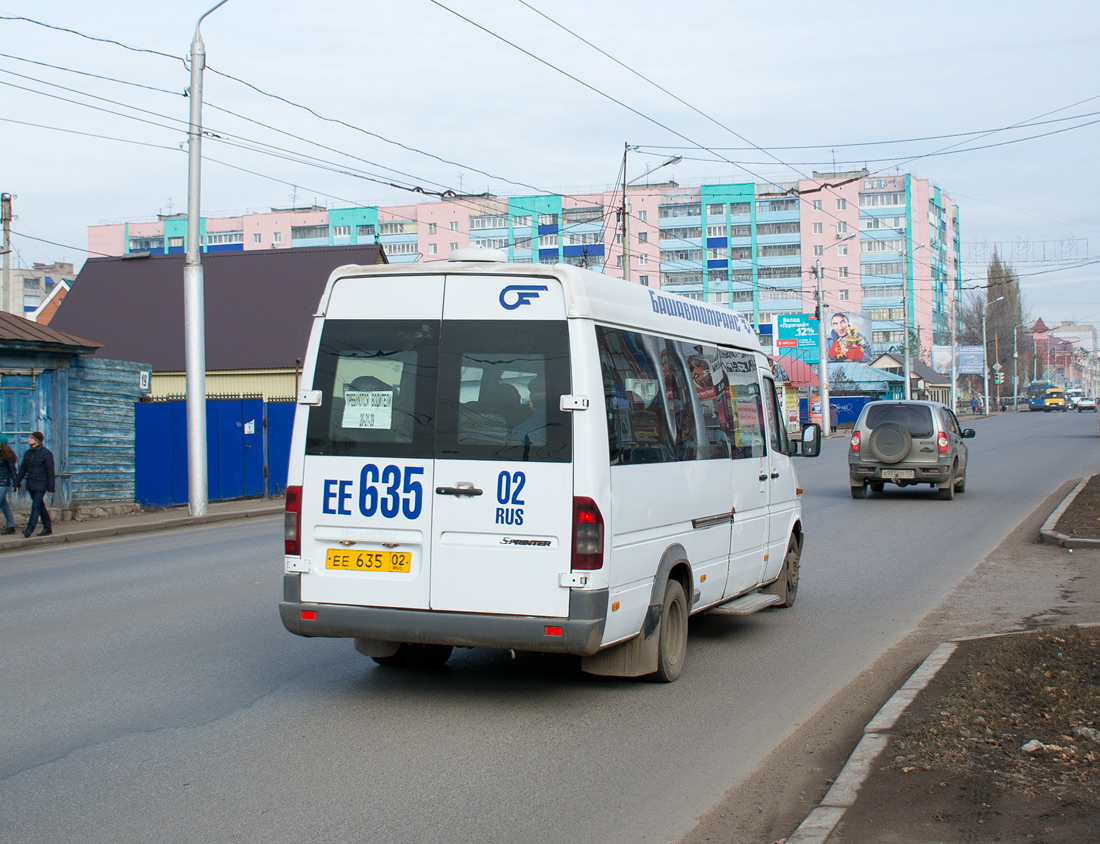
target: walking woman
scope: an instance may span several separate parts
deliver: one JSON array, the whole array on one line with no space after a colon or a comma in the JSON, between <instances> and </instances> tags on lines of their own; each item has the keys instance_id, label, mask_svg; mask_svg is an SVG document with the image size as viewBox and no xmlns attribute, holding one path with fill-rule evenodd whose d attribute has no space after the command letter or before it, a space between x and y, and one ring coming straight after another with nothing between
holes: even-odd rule
<instances>
[{"instance_id":1,"label":"walking woman","mask_svg":"<svg viewBox=\"0 0 1100 844\"><path fill-rule=\"evenodd\" d=\"M55 475L54 458L52 452L43 445L44 435L36 430L28 438L27 442L30 447L24 454L16 480L16 488L26 479L26 488L32 499L32 504L27 526L23 533L24 537L30 537L41 516L43 526L40 536L48 536L52 534L52 520L44 500L45 494L55 492Z\"/></svg>"},{"instance_id":2,"label":"walking woman","mask_svg":"<svg viewBox=\"0 0 1100 844\"><path fill-rule=\"evenodd\" d=\"M0 434L0 511L4 515L5 525L0 534L9 535L15 533L15 523L8 497L10 490L14 486L17 473L17 458L15 452L8 443L8 439L5 434Z\"/></svg>"}]
</instances>

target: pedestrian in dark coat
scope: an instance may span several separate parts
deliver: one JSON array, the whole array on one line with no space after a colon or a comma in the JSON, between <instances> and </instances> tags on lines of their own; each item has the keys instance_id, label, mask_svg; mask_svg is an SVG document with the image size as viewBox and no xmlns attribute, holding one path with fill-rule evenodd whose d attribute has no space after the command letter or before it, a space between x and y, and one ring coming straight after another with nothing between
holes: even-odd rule
<instances>
[{"instance_id":1,"label":"pedestrian in dark coat","mask_svg":"<svg viewBox=\"0 0 1100 844\"><path fill-rule=\"evenodd\" d=\"M29 436L27 441L29 448L24 454L16 480L16 488L25 481L27 490L31 497L32 503L28 524L22 535L30 537L40 517L43 525L40 536L48 536L52 534L52 520L44 500L45 494L55 492L55 475L54 458L52 452L44 446L44 435L37 430Z\"/></svg>"},{"instance_id":2,"label":"pedestrian in dark coat","mask_svg":"<svg viewBox=\"0 0 1100 844\"><path fill-rule=\"evenodd\" d=\"M17 456L9 444L6 435L0 433L0 511L4 515L5 526L0 533L5 535L15 533L14 519L8 497L11 488L16 485L17 467Z\"/></svg>"}]
</instances>

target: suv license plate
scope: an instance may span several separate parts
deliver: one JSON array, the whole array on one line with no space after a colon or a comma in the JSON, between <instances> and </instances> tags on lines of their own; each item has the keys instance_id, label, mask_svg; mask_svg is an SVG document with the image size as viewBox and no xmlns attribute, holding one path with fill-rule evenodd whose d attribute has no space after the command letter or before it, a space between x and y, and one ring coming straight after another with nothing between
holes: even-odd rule
<instances>
[{"instance_id":1,"label":"suv license plate","mask_svg":"<svg viewBox=\"0 0 1100 844\"><path fill-rule=\"evenodd\" d=\"M891 470L887 469L883 469L880 476L884 479L898 480L899 479L915 479L915 471L910 469L895 469Z\"/></svg>"},{"instance_id":2,"label":"suv license plate","mask_svg":"<svg viewBox=\"0 0 1100 844\"><path fill-rule=\"evenodd\" d=\"M359 551L339 549L327 549L325 568L334 570L368 572L391 572L408 573L411 569L411 552L373 551Z\"/></svg>"}]
</instances>

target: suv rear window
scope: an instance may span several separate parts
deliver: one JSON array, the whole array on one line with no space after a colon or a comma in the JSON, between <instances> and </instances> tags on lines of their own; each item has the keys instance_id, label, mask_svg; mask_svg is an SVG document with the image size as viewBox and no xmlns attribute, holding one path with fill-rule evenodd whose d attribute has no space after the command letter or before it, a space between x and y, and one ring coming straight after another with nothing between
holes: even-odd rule
<instances>
[{"instance_id":1,"label":"suv rear window","mask_svg":"<svg viewBox=\"0 0 1100 844\"><path fill-rule=\"evenodd\" d=\"M868 408L865 424L867 428L873 429L887 422L896 422L906 427L913 437L931 437L934 431L931 409L924 405L913 405L899 404L897 405L873 405Z\"/></svg>"}]
</instances>

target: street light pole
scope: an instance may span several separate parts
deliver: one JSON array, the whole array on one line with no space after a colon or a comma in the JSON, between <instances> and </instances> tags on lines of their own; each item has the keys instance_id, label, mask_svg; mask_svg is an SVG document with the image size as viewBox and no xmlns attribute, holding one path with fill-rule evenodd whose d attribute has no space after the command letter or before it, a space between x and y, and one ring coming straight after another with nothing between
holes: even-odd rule
<instances>
[{"instance_id":1,"label":"street light pole","mask_svg":"<svg viewBox=\"0 0 1100 844\"><path fill-rule=\"evenodd\" d=\"M208 495L205 363L204 286L200 238L200 200L202 75L205 64L205 47L200 34L200 27L203 19L229 0L221 0L198 19L191 47L190 116L188 135L188 199L187 238L184 276L186 403L188 457L189 511L192 516L206 515L208 511Z\"/></svg>"},{"instance_id":2,"label":"street light pole","mask_svg":"<svg viewBox=\"0 0 1100 844\"><path fill-rule=\"evenodd\" d=\"M828 363L826 343L825 323L826 315L823 291L823 273L819 257L811 269L817 282L816 293L818 316L818 335L819 357L818 370L820 394L822 406L822 427L826 437L831 433L830 420L831 413L828 374ZM842 237L838 235L838 239L834 245L838 245L855 237L858 232L850 232Z\"/></svg>"},{"instance_id":3,"label":"street light pole","mask_svg":"<svg viewBox=\"0 0 1100 844\"><path fill-rule=\"evenodd\" d=\"M950 394L951 408L953 412L957 412L958 405L957 386L957 369L956 322L955 314L957 298L957 293L952 297L950 313L951 327L951 383Z\"/></svg>"},{"instance_id":4,"label":"street light pole","mask_svg":"<svg viewBox=\"0 0 1100 844\"><path fill-rule=\"evenodd\" d=\"M904 396L906 400L911 400L911 375L910 352L909 307L909 298L910 290L913 284L913 272L912 267L915 252L927 244L921 243L909 250L906 256L906 284L903 293L904 352Z\"/></svg>"},{"instance_id":5,"label":"street light pole","mask_svg":"<svg viewBox=\"0 0 1100 844\"><path fill-rule=\"evenodd\" d=\"M1018 356L1017 333L1018 328L1026 326L1023 324L1017 324L1013 330L1013 364L1014 368L1013 391L1013 407L1014 411L1018 409L1018 396L1019 392L1018 387L1019 374L1018 363Z\"/></svg>"}]
</instances>

